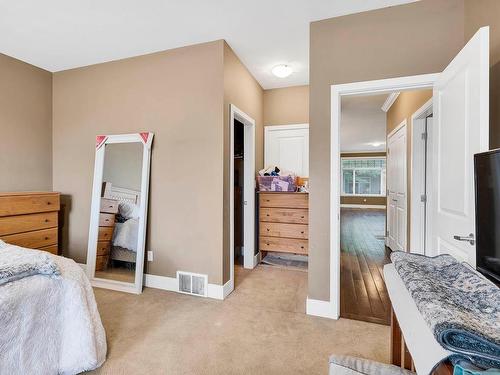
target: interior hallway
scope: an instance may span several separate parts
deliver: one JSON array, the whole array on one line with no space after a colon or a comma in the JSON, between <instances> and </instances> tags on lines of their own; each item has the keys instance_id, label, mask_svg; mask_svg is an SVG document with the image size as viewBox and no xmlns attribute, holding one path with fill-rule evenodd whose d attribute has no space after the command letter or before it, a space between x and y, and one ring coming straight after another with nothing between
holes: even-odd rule
<instances>
[{"instance_id":1,"label":"interior hallway","mask_svg":"<svg viewBox=\"0 0 500 375\"><path fill-rule=\"evenodd\" d=\"M384 237L386 214L385 210L367 209L350 209L342 208L341 214L341 317L388 325L390 324L390 303L383 277L383 265L390 263L390 250L385 245Z\"/></svg>"},{"instance_id":2,"label":"interior hallway","mask_svg":"<svg viewBox=\"0 0 500 375\"><path fill-rule=\"evenodd\" d=\"M98 374L284 374L324 374L328 372L328 358L331 353L360 356L384 362L389 362L389 327L357 321L342 319L338 321L305 315L305 303L307 292L307 272L294 271L259 265L252 271L236 266L235 271L237 284L234 292L224 301L219 301L148 288L140 295L136 295L94 288L99 309L107 335L108 357L102 368L92 372Z\"/></svg>"}]
</instances>

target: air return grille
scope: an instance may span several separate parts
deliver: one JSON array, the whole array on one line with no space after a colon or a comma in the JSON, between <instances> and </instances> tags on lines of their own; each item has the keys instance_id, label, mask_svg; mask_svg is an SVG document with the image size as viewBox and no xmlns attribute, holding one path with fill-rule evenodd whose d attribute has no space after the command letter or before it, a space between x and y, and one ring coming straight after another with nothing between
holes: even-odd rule
<instances>
[{"instance_id":1,"label":"air return grille","mask_svg":"<svg viewBox=\"0 0 500 375\"><path fill-rule=\"evenodd\" d=\"M208 276L206 275L192 273L188 272L179 271L177 272L178 286L178 290L179 292L193 295L207 297L207 292Z\"/></svg>"}]
</instances>

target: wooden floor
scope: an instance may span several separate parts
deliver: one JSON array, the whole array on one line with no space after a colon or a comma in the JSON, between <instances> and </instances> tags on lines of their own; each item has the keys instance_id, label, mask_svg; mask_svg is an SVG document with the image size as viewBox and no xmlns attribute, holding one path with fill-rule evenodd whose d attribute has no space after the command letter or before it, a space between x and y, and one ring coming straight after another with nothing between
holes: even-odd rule
<instances>
[{"instance_id":1,"label":"wooden floor","mask_svg":"<svg viewBox=\"0 0 500 375\"><path fill-rule=\"evenodd\" d=\"M341 214L341 317L381 324L390 325L390 302L383 278L383 265L389 263L390 249L386 248L384 241L385 221L385 210L365 209L342 209Z\"/></svg>"}]
</instances>

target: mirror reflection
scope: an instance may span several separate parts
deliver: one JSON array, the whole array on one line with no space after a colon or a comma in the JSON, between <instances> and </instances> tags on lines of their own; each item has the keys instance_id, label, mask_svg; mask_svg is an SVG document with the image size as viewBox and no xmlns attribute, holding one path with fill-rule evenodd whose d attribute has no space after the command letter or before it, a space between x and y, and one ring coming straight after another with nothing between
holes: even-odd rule
<instances>
[{"instance_id":1,"label":"mirror reflection","mask_svg":"<svg viewBox=\"0 0 500 375\"><path fill-rule=\"evenodd\" d=\"M141 179L142 175L143 144L139 142L132 143L119 143L105 144L105 148L98 228L98 234L96 255L95 274L96 278L108 279L125 282L134 283L135 279L140 215Z\"/></svg>"}]
</instances>

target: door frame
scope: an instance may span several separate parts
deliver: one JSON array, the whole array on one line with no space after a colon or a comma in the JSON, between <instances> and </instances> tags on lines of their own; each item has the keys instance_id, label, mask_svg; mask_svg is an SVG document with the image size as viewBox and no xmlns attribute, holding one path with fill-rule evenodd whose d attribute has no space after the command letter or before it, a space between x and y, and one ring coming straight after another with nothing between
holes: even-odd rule
<instances>
[{"instance_id":1,"label":"door frame","mask_svg":"<svg viewBox=\"0 0 500 375\"><path fill-rule=\"evenodd\" d=\"M341 113L341 97L348 96L389 93L395 91L405 91L432 88L441 73L436 73L377 80L367 81L334 85L331 85L331 103L330 156L330 284L330 298L329 305L322 315L335 319L340 318L340 169L340 135Z\"/></svg>"},{"instance_id":2,"label":"door frame","mask_svg":"<svg viewBox=\"0 0 500 375\"><path fill-rule=\"evenodd\" d=\"M404 175L406 176L404 180L404 190L406 202L405 203L405 209L406 213L405 222L405 239L404 246L403 250L406 251L408 247L408 212L409 208L408 201L408 132L407 119L405 118L402 122L393 129L386 137L387 160L386 165L386 199L389 200L390 198L388 194L387 195L388 190L389 172L388 173L389 165L389 152L388 154L389 146L389 139L391 138L399 132L404 130L405 144L405 162ZM387 229L389 226L389 211L390 207L388 202L386 205L386 233L387 235ZM392 249L394 247L386 235L386 239L385 244Z\"/></svg>"},{"instance_id":3,"label":"door frame","mask_svg":"<svg viewBox=\"0 0 500 375\"><path fill-rule=\"evenodd\" d=\"M430 255L427 249L426 227L430 225L431 218L428 211L429 203L432 199L432 191L425 187L431 184L432 174L428 174L428 167L430 163L430 158L432 155L428 152L429 148L429 131L425 129L426 122L426 118L433 113L433 98L431 97L425 104L412 114L410 125L411 134L410 153L410 168L411 172L410 177L411 194L410 201L410 244L409 248L410 252L416 252L414 249L423 249L423 252L417 252L426 255ZM425 140L421 135L426 133ZM425 200L422 200L421 196L425 196Z\"/></svg>"},{"instance_id":4,"label":"door frame","mask_svg":"<svg viewBox=\"0 0 500 375\"><path fill-rule=\"evenodd\" d=\"M244 187L243 194L244 198L247 203L244 207L243 211L244 225L244 242L243 246L244 252L244 268L253 269L259 261L259 253L255 255L255 120L248 115L233 104L230 104L229 125L230 148L229 161L229 209L230 235L229 239L230 253L230 282L229 290L223 294L226 296L234 290L234 121L235 119L244 124Z\"/></svg>"}]
</instances>

